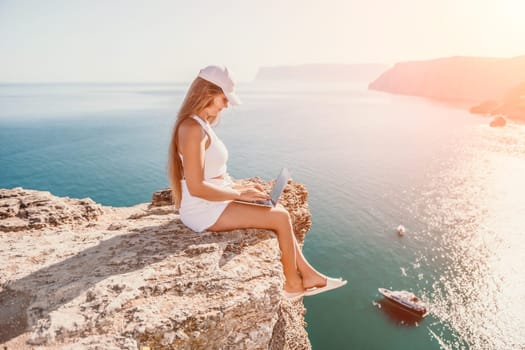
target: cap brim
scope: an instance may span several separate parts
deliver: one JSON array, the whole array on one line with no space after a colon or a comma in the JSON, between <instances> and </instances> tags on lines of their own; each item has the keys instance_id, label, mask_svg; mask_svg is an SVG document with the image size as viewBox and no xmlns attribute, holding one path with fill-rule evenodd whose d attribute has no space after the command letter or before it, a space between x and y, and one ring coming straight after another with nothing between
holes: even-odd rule
<instances>
[{"instance_id":1,"label":"cap brim","mask_svg":"<svg viewBox=\"0 0 525 350\"><path fill-rule=\"evenodd\" d=\"M235 92L230 92L232 93L225 93L226 98L227 96L228 102L232 105L241 105L242 103L240 99L236 94Z\"/></svg>"}]
</instances>

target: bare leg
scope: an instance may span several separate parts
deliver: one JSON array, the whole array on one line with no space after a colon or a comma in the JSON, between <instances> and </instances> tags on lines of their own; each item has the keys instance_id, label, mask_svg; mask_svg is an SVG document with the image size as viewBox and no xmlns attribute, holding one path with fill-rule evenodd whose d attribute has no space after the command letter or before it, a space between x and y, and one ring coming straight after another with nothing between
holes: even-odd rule
<instances>
[{"instance_id":1,"label":"bare leg","mask_svg":"<svg viewBox=\"0 0 525 350\"><path fill-rule=\"evenodd\" d=\"M306 289L313 287L322 287L326 285L326 276L317 271L314 267L311 266L304 256L294 235L295 248L296 250L297 264L298 270L301 274L302 278L303 286Z\"/></svg>"},{"instance_id":2,"label":"bare leg","mask_svg":"<svg viewBox=\"0 0 525 350\"><path fill-rule=\"evenodd\" d=\"M312 266L310 264L304 256L295 236L293 235L295 249L296 253L297 267L300 273L302 278L303 286L305 289L313 287L321 287L327 285L326 276L319 272ZM280 204L278 204L278 207L285 211L287 210ZM290 227L292 227L291 219L289 222Z\"/></svg>"},{"instance_id":3,"label":"bare leg","mask_svg":"<svg viewBox=\"0 0 525 350\"><path fill-rule=\"evenodd\" d=\"M251 228L271 229L276 233L281 253L281 262L283 267L283 271L286 281L284 289L289 292L296 292L304 290L302 279L298 273L297 256L297 247L288 212L283 207L269 208L247 205L239 203L231 202L226 208L219 218L216 223L209 228L210 231L226 231L234 229ZM301 253L301 258L304 259Z\"/></svg>"}]
</instances>

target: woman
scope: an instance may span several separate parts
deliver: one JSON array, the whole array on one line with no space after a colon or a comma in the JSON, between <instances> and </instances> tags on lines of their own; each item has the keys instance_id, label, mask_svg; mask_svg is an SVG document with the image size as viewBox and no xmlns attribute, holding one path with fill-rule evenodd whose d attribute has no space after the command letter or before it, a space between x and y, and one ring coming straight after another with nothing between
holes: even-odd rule
<instances>
[{"instance_id":1,"label":"woman","mask_svg":"<svg viewBox=\"0 0 525 350\"><path fill-rule=\"evenodd\" d=\"M347 281L327 277L315 270L307 261L300 250L293 231L289 214L283 206L269 208L244 204L232 201L238 199L246 201L266 200L270 198L258 184L234 185L227 173L228 152L224 145L214 132L211 126L216 125L220 118L220 112L230 104L237 105L241 103L234 91L234 82L228 70L221 66L207 66L200 71L198 76L191 85L178 114L171 140L169 159L169 176L175 205L179 210L181 221L196 232L209 231L216 232L247 228L271 229L277 234L285 280L283 295L288 298L296 298L305 295L312 295L343 286Z\"/></svg>"}]
</instances>

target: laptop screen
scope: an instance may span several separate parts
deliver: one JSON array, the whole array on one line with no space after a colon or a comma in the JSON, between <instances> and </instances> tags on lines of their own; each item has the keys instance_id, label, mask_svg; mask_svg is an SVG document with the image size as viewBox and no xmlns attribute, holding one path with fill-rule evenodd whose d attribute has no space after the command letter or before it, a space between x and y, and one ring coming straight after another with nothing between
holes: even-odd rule
<instances>
[{"instance_id":1,"label":"laptop screen","mask_svg":"<svg viewBox=\"0 0 525 350\"><path fill-rule=\"evenodd\" d=\"M274 205L278 202L279 198L281 195L288 182L291 178L291 173L287 168L283 168L280 173L276 180L272 190L270 194L271 199Z\"/></svg>"}]
</instances>

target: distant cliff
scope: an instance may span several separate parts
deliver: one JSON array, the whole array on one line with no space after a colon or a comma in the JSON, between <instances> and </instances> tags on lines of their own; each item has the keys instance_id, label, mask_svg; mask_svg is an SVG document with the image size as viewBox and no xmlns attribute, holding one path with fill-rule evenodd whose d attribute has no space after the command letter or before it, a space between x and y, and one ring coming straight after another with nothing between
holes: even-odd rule
<instances>
[{"instance_id":1,"label":"distant cliff","mask_svg":"<svg viewBox=\"0 0 525 350\"><path fill-rule=\"evenodd\" d=\"M457 57L442 58L424 61L401 62L385 72L369 85L370 89L400 94L420 96L443 100L459 100L470 101L475 103L490 99L498 100L502 98L513 88L525 80L525 56L510 58Z\"/></svg>"},{"instance_id":2,"label":"distant cliff","mask_svg":"<svg viewBox=\"0 0 525 350\"><path fill-rule=\"evenodd\" d=\"M305 310L301 301L288 301L281 298L283 282L278 243L272 231L251 229L217 233L194 233L181 223L178 213L168 204L169 190L155 195L152 202L120 208L102 206L89 199L80 200L54 196L48 192L16 188L0 190L0 348L5 349L121 349L136 350L142 345L157 349L311 349L304 323ZM290 212L295 232L301 243L311 224L306 189L300 184L292 183L283 192L282 203ZM254 179L267 189L270 183Z\"/></svg>"},{"instance_id":3,"label":"distant cliff","mask_svg":"<svg viewBox=\"0 0 525 350\"><path fill-rule=\"evenodd\" d=\"M471 108L470 111L471 113L487 115L496 115L505 116L510 119L525 120L525 81L509 90L504 97L498 100L488 100Z\"/></svg>"},{"instance_id":4,"label":"distant cliff","mask_svg":"<svg viewBox=\"0 0 525 350\"><path fill-rule=\"evenodd\" d=\"M304 64L302 65L266 67L261 67L258 72L255 79L257 81L309 81L332 82L369 81L373 79L383 72L388 66L380 64Z\"/></svg>"}]
</instances>

